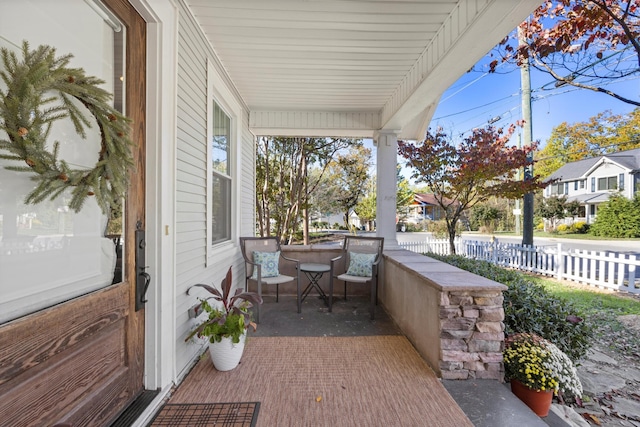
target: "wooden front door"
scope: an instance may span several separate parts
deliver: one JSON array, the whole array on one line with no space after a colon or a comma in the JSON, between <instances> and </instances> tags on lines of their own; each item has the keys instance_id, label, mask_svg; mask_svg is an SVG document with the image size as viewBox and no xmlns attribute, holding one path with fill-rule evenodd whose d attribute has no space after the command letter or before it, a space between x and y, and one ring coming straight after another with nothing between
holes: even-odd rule
<instances>
[{"instance_id":1,"label":"wooden front door","mask_svg":"<svg viewBox=\"0 0 640 427\"><path fill-rule=\"evenodd\" d=\"M127 116L133 120L132 137L134 144L135 169L131 174L131 184L124 206L122 235L119 241L123 242L122 272L116 275L115 283L84 295L8 322L0 326L0 426L51 426L59 424L77 426L100 426L109 424L143 391L144 331L144 309L135 310L135 230L145 226L145 105L146 23L126 0L105 0L104 2L126 29L124 66L126 81L124 93L120 95ZM20 286L20 277L15 277L15 286Z\"/></svg>"}]
</instances>

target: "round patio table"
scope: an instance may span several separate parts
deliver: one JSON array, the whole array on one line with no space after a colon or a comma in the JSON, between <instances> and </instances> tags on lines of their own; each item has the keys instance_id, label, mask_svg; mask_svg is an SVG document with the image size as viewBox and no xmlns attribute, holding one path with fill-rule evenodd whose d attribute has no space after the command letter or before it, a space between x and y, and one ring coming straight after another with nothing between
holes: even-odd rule
<instances>
[{"instance_id":1,"label":"round patio table","mask_svg":"<svg viewBox=\"0 0 640 427\"><path fill-rule=\"evenodd\" d=\"M319 284L319 281L324 273L332 271L330 265L315 263L300 263L300 271L305 274L309 282L304 291L300 294L300 285L298 282L298 312L301 313L301 304L311 291L312 289L316 290L325 303L329 308L329 312L331 312L331 302L327 295L323 290Z\"/></svg>"}]
</instances>

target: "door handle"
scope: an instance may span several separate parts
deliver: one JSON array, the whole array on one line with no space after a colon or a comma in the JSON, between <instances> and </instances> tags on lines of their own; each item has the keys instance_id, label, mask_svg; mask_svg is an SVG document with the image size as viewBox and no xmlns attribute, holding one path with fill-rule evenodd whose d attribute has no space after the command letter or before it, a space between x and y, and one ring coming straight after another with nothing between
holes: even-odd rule
<instances>
[{"instance_id":1,"label":"door handle","mask_svg":"<svg viewBox=\"0 0 640 427\"><path fill-rule=\"evenodd\" d=\"M145 303L149 301L145 298L148 287L150 283L151 277L147 272L142 271L139 274L140 277L141 275L144 281L143 288L140 297L140 303Z\"/></svg>"},{"instance_id":2,"label":"door handle","mask_svg":"<svg viewBox=\"0 0 640 427\"><path fill-rule=\"evenodd\" d=\"M136 275L135 279L136 283L135 302L135 310L138 311L144 308L144 304L148 301L145 296L150 283L151 277L146 271L146 258L145 250L146 246L145 231L142 227L141 221L137 222L135 234L135 267Z\"/></svg>"}]
</instances>

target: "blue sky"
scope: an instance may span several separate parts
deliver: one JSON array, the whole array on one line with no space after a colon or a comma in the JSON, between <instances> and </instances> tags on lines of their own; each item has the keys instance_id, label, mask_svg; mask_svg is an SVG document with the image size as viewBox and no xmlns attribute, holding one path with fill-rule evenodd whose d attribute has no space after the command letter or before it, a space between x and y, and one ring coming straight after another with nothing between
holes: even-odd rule
<instances>
[{"instance_id":1,"label":"blue sky","mask_svg":"<svg viewBox=\"0 0 640 427\"><path fill-rule=\"evenodd\" d=\"M439 126L453 135L467 136L473 128L486 126L490 120L500 118L492 124L497 127L506 127L522 118L520 71L512 66L507 65L498 67L498 73L492 74L476 71L466 73L445 91L433 116L429 127L434 128ZM611 96L584 89L568 87L555 88L553 77L532 68L531 72L533 140L541 142L539 148L543 148L554 127L564 122L571 124L586 121L601 112L609 110L614 114L625 114L634 110L634 106L615 99ZM633 99L640 98L640 78L637 78L606 86L612 90L621 92ZM478 64L478 69L490 60L486 56ZM403 176L410 178L410 171L403 167ZM373 147L372 140L365 140L366 147ZM398 162L402 164L403 159L398 156ZM518 141L514 135L514 144Z\"/></svg>"},{"instance_id":2,"label":"blue sky","mask_svg":"<svg viewBox=\"0 0 640 427\"><path fill-rule=\"evenodd\" d=\"M484 127L490 119L501 118L493 124L498 127L505 127L522 118L520 91L520 71L516 69L502 74L487 74L480 72L470 72L464 75L444 93L431 122L431 128L440 126L456 135L467 132L476 127ZM607 95L587 90L568 87L555 88L553 79L548 75L532 69L531 79L532 97L532 115L533 139L540 141L542 148L555 127L563 122L574 123L583 122L603 111L609 110L616 114L630 113L635 107L619 101ZM607 87L623 91L636 100L640 92L640 79L637 78ZM498 69L508 71L509 66L505 66Z\"/></svg>"}]
</instances>

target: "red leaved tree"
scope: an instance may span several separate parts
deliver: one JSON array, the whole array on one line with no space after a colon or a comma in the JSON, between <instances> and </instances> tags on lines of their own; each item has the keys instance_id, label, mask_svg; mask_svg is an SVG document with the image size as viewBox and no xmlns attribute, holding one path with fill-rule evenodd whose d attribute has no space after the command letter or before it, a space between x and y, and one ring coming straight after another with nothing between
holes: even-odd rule
<instances>
[{"instance_id":1,"label":"red leaved tree","mask_svg":"<svg viewBox=\"0 0 640 427\"><path fill-rule=\"evenodd\" d=\"M520 43L515 33L504 39L498 48L500 60L494 60L490 65L490 71L495 71L499 62L509 61L520 65L525 58L529 58L531 66L549 74L556 80L556 86L569 85L606 94L628 104L640 106L640 98L611 89L609 83L630 77L637 77L640 73L640 20L637 0L555 0L545 2L531 15L530 19L519 26L523 39Z\"/></svg>"},{"instance_id":2,"label":"red leaved tree","mask_svg":"<svg viewBox=\"0 0 640 427\"><path fill-rule=\"evenodd\" d=\"M509 145L509 140L516 128L512 125L506 131L492 126L475 130L457 146L453 141L451 136L438 129L432 134L430 129L424 141L416 144L399 140L399 153L407 162L407 166L413 169L412 178L429 186L433 192L438 205L444 210L451 252L455 253L454 241L456 232L456 226L465 211L493 196L513 199L521 197L525 194L549 185L541 182L538 175L526 180L516 180L517 171L531 164L532 158L530 154L537 148L535 144L521 149Z\"/></svg>"}]
</instances>

